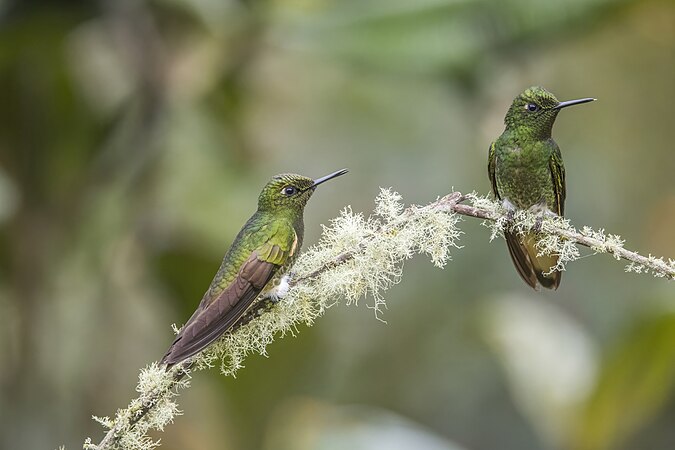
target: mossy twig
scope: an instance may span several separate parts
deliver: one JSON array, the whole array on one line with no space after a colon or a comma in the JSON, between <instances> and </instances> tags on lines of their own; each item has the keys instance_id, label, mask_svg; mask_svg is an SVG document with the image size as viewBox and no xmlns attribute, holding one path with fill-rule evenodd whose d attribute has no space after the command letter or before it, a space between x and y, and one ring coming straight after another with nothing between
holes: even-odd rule
<instances>
[{"instance_id":1,"label":"mossy twig","mask_svg":"<svg viewBox=\"0 0 675 450\"><path fill-rule=\"evenodd\" d=\"M109 430L98 446L87 439L84 449L97 450L123 449L136 450L150 450L160 444L146 436L150 429L162 430L179 412L174 400L178 389L190 386L185 377L191 371L213 366L219 360L223 374L232 375L242 366L244 358L252 352L264 354L267 345L276 337L296 333L298 324L310 324L328 308L341 300L351 305L367 295L375 300L369 305L378 315L384 304L382 293L401 279L403 262L416 254L427 254L436 267L443 267L450 258L450 248L455 247L462 232L457 227L461 215L481 219L492 231L491 240L500 235L507 229L523 233L537 228L540 236L538 244L541 254L559 254L559 263L555 270L564 270L565 264L580 257L577 245L588 247L597 253L607 253L630 262L625 271L652 273L655 277L675 278L675 261L641 255L623 247L624 242L620 237L585 227L578 231L563 217L546 217L527 211L518 211L510 218L499 202L473 194L451 193L425 206L414 205L404 208L399 195L391 190L383 189L377 199L374 214L367 218L346 208L329 226L325 226L320 242L303 253L293 268L293 278L287 296L277 303L265 298L258 300L229 332L199 355L186 367L177 367L167 372L155 363L142 370L137 390L141 395L126 408L118 411L115 419L95 418Z\"/></svg>"}]
</instances>

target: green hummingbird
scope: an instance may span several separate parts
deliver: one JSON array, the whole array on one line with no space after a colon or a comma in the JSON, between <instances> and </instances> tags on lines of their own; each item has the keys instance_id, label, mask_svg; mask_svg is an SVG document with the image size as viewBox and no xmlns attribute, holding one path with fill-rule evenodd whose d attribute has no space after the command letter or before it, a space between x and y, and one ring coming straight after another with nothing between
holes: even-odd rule
<instances>
[{"instance_id":1,"label":"green hummingbird","mask_svg":"<svg viewBox=\"0 0 675 450\"><path fill-rule=\"evenodd\" d=\"M560 149L551 136L554 121L562 108L594 101L594 97L561 102L551 93L544 88L535 86L527 89L515 98L505 117L505 130L489 148L488 172L494 194L511 213L516 209L531 209L541 213L563 216L566 193L565 172ZM528 285L537 290L537 283L548 289L557 289L561 280L561 272L552 270L558 263L558 255L538 255L536 233L532 232L524 235L507 231L505 237L512 260L519 274Z\"/></svg>"},{"instance_id":2,"label":"green hummingbird","mask_svg":"<svg viewBox=\"0 0 675 450\"><path fill-rule=\"evenodd\" d=\"M276 300L283 297L289 289L289 279L287 272L297 257L303 241L304 229L303 213L307 202L318 185L348 172L343 169L315 180L297 174L281 174L274 177L265 185L259 197L257 210L241 229L225 256L218 271L196 310L178 334L161 361L169 367L184 361L200 352L231 328L257 298L262 295Z\"/></svg>"}]
</instances>

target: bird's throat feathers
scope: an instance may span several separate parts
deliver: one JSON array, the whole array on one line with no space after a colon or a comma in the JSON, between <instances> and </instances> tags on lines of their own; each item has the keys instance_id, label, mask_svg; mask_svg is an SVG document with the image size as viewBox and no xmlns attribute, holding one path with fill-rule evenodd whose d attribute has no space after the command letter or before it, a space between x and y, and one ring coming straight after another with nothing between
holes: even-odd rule
<instances>
[{"instance_id":1,"label":"bird's throat feathers","mask_svg":"<svg viewBox=\"0 0 675 450\"><path fill-rule=\"evenodd\" d=\"M558 111L554 110L552 111L542 111L537 117L528 117L526 121L521 117L514 117L507 115L505 119L505 133L510 134L512 138L520 144L529 141L543 141L551 138L553 125L555 121Z\"/></svg>"}]
</instances>

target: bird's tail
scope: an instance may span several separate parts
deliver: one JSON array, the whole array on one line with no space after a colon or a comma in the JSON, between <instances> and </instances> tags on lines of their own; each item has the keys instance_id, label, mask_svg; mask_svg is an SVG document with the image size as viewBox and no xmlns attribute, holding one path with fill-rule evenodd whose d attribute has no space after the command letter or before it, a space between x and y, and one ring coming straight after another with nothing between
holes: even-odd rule
<instances>
[{"instance_id":1,"label":"bird's tail","mask_svg":"<svg viewBox=\"0 0 675 450\"><path fill-rule=\"evenodd\" d=\"M562 272L558 271L552 271L550 270L558 264L558 255L547 255L537 256L536 242L537 242L536 234L532 233L528 233L522 236L516 233L509 232L505 232L505 237L510 255L517 270L522 279L530 286L534 289L537 289L537 283L548 289L557 289L561 280Z\"/></svg>"}]
</instances>

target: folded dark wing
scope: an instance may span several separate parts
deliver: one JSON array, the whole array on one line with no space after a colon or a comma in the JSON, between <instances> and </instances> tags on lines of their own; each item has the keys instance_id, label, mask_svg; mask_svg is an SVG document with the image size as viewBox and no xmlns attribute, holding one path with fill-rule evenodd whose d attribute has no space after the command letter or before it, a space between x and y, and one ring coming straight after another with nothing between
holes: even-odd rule
<instances>
[{"instance_id":1,"label":"folded dark wing","mask_svg":"<svg viewBox=\"0 0 675 450\"><path fill-rule=\"evenodd\" d=\"M488 174L494 194L497 199L501 200L501 197L499 193L497 188L496 175L495 170L496 172L496 155L495 151L496 145L494 141L489 147L488 162Z\"/></svg>"},{"instance_id":2,"label":"folded dark wing","mask_svg":"<svg viewBox=\"0 0 675 450\"><path fill-rule=\"evenodd\" d=\"M217 339L231 327L245 312L278 270L279 265L260 259L257 250L245 261L234 280L222 292L215 300L194 315L183 328L162 360L162 363L170 365L176 364L198 353Z\"/></svg>"},{"instance_id":3,"label":"folded dark wing","mask_svg":"<svg viewBox=\"0 0 675 450\"><path fill-rule=\"evenodd\" d=\"M560 216L564 216L564 206L566 194L565 171L561 153L556 144L549 161L549 166L553 183L556 202L556 207L554 212Z\"/></svg>"}]
</instances>

